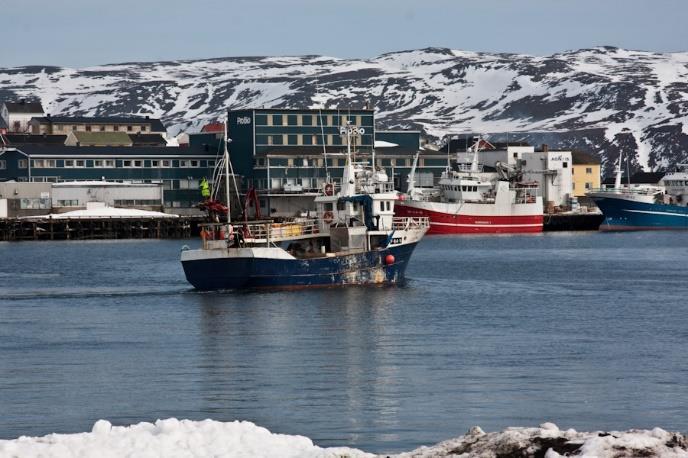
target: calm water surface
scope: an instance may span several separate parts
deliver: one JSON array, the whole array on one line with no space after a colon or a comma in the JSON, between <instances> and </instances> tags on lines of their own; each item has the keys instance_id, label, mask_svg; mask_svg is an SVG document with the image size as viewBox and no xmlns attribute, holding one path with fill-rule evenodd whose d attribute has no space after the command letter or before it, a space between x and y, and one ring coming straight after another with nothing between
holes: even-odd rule
<instances>
[{"instance_id":1,"label":"calm water surface","mask_svg":"<svg viewBox=\"0 0 688 458\"><path fill-rule=\"evenodd\" d=\"M405 450L461 434L475 424L489 430L553 421L561 427L585 430L659 426L669 429L688 431L688 280L688 233L595 234L580 233L491 237L427 237L418 247L408 271L409 283L403 288L353 288L271 293L197 293L187 286L178 260L180 241L55 242L0 244L0 438L89 430L99 417L120 425L174 416L179 418L253 421L276 432L308 435L321 446L346 445L376 452Z\"/></svg>"}]
</instances>

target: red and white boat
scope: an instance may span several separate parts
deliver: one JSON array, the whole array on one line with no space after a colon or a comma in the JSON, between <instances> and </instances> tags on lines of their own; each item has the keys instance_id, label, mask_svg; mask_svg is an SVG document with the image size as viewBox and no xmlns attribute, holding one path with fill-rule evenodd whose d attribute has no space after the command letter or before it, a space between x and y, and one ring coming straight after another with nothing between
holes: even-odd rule
<instances>
[{"instance_id":1,"label":"red and white boat","mask_svg":"<svg viewBox=\"0 0 688 458\"><path fill-rule=\"evenodd\" d=\"M473 148L473 162L469 164L453 161L443 174L437 186L433 188L415 188L415 172L418 156L414 160L414 164L409 177L409 188L406 194L401 194L395 208L395 215L401 217L428 217L430 221L429 234L523 233L543 232L543 203L537 183L522 183L520 171L512 166L497 163L494 169L490 170L478 164L478 141Z\"/></svg>"}]
</instances>

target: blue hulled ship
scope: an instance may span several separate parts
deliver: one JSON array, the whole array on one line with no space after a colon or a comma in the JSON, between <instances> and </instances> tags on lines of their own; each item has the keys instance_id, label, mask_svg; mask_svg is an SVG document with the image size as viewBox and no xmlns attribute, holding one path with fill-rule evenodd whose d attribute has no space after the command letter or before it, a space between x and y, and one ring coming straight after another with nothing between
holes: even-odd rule
<instances>
[{"instance_id":1,"label":"blue hulled ship","mask_svg":"<svg viewBox=\"0 0 688 458\"><path fill-rule=\"evenodd\" d=\"M621 186L620 167L617 171L616 182L614 188L595 190L586 195L592 198L603 213L605 218L600 226L600 230L613 231L640 230L683 230L688 229L688 176L683 165L681 170L665 175L660 181L658 186L648 185L635 185Z\"/></svg>"},{"instance_id":2,"label":"blue hulled ship","mask_svg":"<svg viewBox=\"0 0 688 458\"><path fill-rule=\"evenodd\" d=\"M415 246L427 232L429 225L427 218L394 218L394 206L397 194L384 171L353 163L351 157L351 136L359 133L354 126L345 126L342 133L349 146L340 190L333 181L325 184L321 194L315 198L317 214L280 221L251 221L208 224L202 227L202 245L200 249L182 251L181 262L187 279L195 288L205 290L222 289L295 288L357 284L397 284L404 281L404 275ZM225 152L224 165L228 164L228 153Z\"/></svg>"}]
</instances>

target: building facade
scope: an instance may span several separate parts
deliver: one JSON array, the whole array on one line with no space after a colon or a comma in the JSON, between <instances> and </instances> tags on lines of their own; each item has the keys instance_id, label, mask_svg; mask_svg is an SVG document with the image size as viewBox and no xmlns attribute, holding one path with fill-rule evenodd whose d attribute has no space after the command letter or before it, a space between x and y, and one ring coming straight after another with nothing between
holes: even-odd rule
<instances>
[{"instance_id":1,"label":"building facade","mask_svg":"<svg viewBox=\"0 0 688 458\"><path fill-rule=\"evenodd\" d=\"M181 209L193 209L201 200L199 188L201 178L212 179L217 158L215 153L209 153L202 149L194 148L162 147L78 147L28 144L0 148L0 181L36 182L41 183L58 183L68 181L102 181L125 182L137 184L153 183L162 185L165 208L173 208L175 212L185 213Z\"/></svg>"},{"instance_id":2,"label":"building facade","mask_svg":"<svg viewBox=\"0 0 688 458\"><path fill-rule=\"evenodd\" d=\"M157 134L166 135L166 129L163 123L159 119L137 116L90 117L68 116L38 116L31 118L29 122L30 132L35 135L67 135L71 132L122 132L128 134L134 134L138 133L147 134Z\"/></svg>"},{"instance_id":3,"label":"building facade","mask_svg":"<svg viewBox=\"0 0 688 458\"><path fill-rule=\"evenodd\" d=\"M44 115L43 107L40 102L29 102L22 100L18 102L4 102L0 108L0 117L3 121L4 127L8 133L26 133L30 131L30 120L35 117L39 117Z\"/></svg>"},{"instance_id":4,"label":"building facade","mask_svg":"<svg viewBox=\"0 0 688 458\"><path fill-rule=\"evenodd\" d=\"M573 195L577 197L584 197L586 193L594 189L599 189L601 186L601 167L599 159L589 154L576 151L572 151L572 177L573 181L572 186Z\"/></svg>"}]
</instances>

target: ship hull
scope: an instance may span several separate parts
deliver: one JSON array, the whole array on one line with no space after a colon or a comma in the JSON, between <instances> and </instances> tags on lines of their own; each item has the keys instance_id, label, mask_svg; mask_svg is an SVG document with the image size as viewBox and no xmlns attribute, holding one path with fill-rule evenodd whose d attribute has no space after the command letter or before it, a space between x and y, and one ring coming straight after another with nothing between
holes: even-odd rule
<instances>
[{"instance_id":1,"label":"ship hull","mask_svg":"<svg viewBox=\"0 0 688 458\"><path fill-rule=\"evenodd\" d=\"M187 279L196 289L205 290L260 289L264 288L281 289L370 284L401 284L405 279L405 271L417 242L414 242L385 249L338 256L307 259L277 259L266 257L216 257L204 259L182 259L183 268ZM388 265L388 255L392 255L395 260Z\"/></svg>"},{"instance_id":2,"label":"ship hull","mask_svg":"<svg viewBox=\"0 0 688 458\"><path fill-rule=\"evenodd\" d=\"M496 213L493 205L477 204L464 204L455 210L446 204L406 201L397 203L395 207L395 216L406 217L428 217L430 221L430 228L427 234L488 234L511 233L537 233L543 231L543 217L541 204L520 205L518 210L510 214ZM442 204L448 208L441 208ZM434 208L428 208L431 204Z\"/></svg>"},{"instance_id":3,"label":"ship hull","mask_svg":"<svg viewBox=\"0 0 688 458\"><path fill-rule=\"evenodd\" d=\"M603 213L605 218L599 229L603 231L625 231L648 230L688 230L688 207L634 201L622 198L598 197L592 198Z\"/></svg>"}]
</instances>

